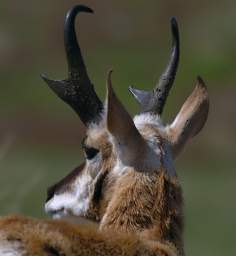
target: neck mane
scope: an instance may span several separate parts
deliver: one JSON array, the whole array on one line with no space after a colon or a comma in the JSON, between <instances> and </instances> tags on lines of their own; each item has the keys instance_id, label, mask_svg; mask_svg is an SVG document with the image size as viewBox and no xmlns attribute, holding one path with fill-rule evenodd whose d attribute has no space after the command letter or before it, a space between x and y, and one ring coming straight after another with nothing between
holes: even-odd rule
<instances>
[{"instance_id":1,"label":"neck mane","mask_svg":"<svg viewBox=\"0 0 236 256\"><path fill-rule=\"evenodd\" d=\"M183 236L183 220L182 207L183 205L181 188L176 177L169 177L164 170L158 172L146 173L140 173L130 169L125 173L127 174L121 176L109 193L113 195L110 199L100 225L101 230L111 229L119 232L132 233L147 239L163 241L172 243L178 250L180 255L184 255L182 234Z\"/></svg>"}]
</instances>

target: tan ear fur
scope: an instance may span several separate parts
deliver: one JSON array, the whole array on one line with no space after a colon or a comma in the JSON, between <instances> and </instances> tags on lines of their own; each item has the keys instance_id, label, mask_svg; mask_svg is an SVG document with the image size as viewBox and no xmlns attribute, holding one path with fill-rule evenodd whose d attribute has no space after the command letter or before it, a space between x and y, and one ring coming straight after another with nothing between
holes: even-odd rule
<instances>
[{"instance_id":1,"label":"tan ear fur","mask_svg":"<svg viewBox=\"0 0 236 256\"><path fill-rule=\"evenodd\" d=\"M172 144L172 148L173 156L176 157L180 152L183 148L188 140L198 134L204 126L208 116L209 108L209 97L207 89L202 79L198 76L196 86L191 95L187 99L173 122L168 128L168 131L167 131L169 139Z\"/></svg>"},{"instance_id":2,"label":"tan ear fur","mask_svg":"<svg viewBox=\"0 0 236 256\"><path fill-rule=\"evenodd\" d=\"M133 120L129 114L125 109L117 97L112 87L111 76L112 71L110 71L108 75L107 86L107 128L111 135L119 158L125 166L130 166L134 168L139 171L145 171L151 169L157 169L159 166L159 157L148 145L135 126Z\"/></svg>"}]
</instances>

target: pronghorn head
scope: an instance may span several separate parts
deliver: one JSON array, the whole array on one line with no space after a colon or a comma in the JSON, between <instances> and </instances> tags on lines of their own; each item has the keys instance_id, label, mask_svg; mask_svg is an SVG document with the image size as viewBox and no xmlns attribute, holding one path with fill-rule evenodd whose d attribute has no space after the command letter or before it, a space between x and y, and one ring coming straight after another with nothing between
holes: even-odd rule
<instances>
[{"instance_id":1,"label":"pronghorn head","mask_svg":"<svg viewBox=\"0 0 236 256\"><path fill-rule=\"evenodd\" d=\"M132 119L115 94L111 80L111 72L109 72L107 82L107 98L104 104L99 99L89 78L76 37L74 26L76 14L80 12L92 12L92 10L84 6L76 6L68 12L65 22L65 42L69 71L68 79L60 81L51 80L43 76L44 80L59 97L73 108L87 128L87 133L81 144L85 154L85 162L48 190L48 198L45 206L46 212L51 214L55 218L73 218L82 217L104 223L112 204L129 196L129 194L123 196L121 190L118 199L118 191L127 186L139 186L134 182L137 176L142 183L142 179L151 183L143 191L139 189L140 198L146 193L151 196L151 190L156 188L156 177L161 173L172 179L177 179L173 161L181 151L189 139L195 136L203 127L207 118L209 105L207 90L202 80L198 77L196 87L187 99L171 125L164 125L160 118L169 92L174 81L179 59L179 36L177 23L175 19L171 19L172 43L172 49L169 62L158 83L151 92L130 88L132 93L141 105L141 112Z\"/></svg>"}]
</instances>

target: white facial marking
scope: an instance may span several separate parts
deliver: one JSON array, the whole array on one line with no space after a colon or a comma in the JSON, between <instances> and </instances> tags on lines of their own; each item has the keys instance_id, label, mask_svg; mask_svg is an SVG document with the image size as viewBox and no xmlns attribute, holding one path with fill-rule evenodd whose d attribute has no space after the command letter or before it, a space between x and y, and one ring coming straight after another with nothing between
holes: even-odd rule
<instances>
[{"instance_id":1,"label":"white facial marking","mask_svg":"<svg viewBox=\"0 0 236 256\"><path fill-rule=\"evenodd\" d=\"M86 159L86 165L82 173L76 177L74 181L68 186L68 190L61 193L55 193L53 197L45 204L45 211L50 214L52 214L54 219L58 219L62 218L64 219L73 218L74 216L81 217L85 217L90 205L91 195L90 196L91 189L101 167L102 161L102 155L100 151L94 158L90 160ZM102 118L102 120L99 124L95 123L91 123L87 131L87 136L93 141L98 141L102 135L103 137L105 124Z\"/></svg>"},{"instance_id":2,"label":"white facial marking","mask_svg":"<svg viewBox=\"0 0 236 256\"><path fill-rule=\"evenodd\" d=\"M48 214L49 213L53 214L53 218L58 219L62 218L71 214L77 216L85 216L86 213L89 207L89 190L93 181L92 177L88 174L83 174L77 178L71 185L72 188L68 191L63 192L59 194L55 194L52 199L47 202L45 206L45 210Z\"/></svg>"}]
</instances>

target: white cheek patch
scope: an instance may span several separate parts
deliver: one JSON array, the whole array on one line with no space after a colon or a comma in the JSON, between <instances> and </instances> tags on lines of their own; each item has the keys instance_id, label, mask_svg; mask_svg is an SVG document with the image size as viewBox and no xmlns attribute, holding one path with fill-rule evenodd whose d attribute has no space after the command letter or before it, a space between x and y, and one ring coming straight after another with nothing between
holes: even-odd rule
<instances>
[{"instance_id":1,"label":"white cheek patch","mask_svg":"<svg viewBox=\"0 0 236 256\"><path fill-rule=\"evenodd\" d=\"M49 213L51 213L55 212L55 217L65 214L66 214L67 211L71 211L75 208L77 199L76 200L76 196L70 193L65 193L67 192L58 195L56 193L51 200L46 203L45 207L45 211Z\"/></svg>"},{"instance_id":2,"label":"white cheek patch","mask_svg":"<svg viewBox=\"0 0 236 256\"><path fill-rule=\"evenodd\" d=\"M45 211L48 213L52 213L54 218L58 219L68 215L72 214L76 216L85 216L88 210L89 206L89 190L93 180L90 175L84 175L80 177L72 184L73 188L72 191L66 192L66 191L60 194L55 194L52 199L47 202L45 206Z\"/></svg>"}]
</instances>

